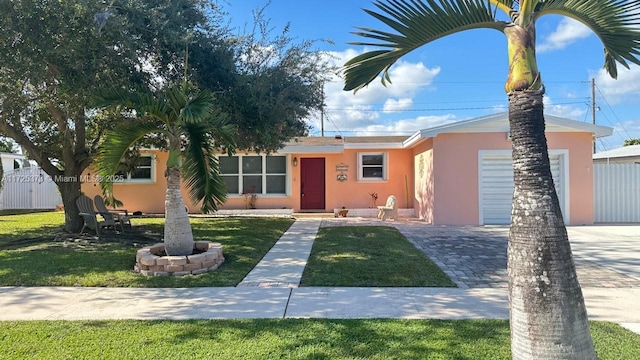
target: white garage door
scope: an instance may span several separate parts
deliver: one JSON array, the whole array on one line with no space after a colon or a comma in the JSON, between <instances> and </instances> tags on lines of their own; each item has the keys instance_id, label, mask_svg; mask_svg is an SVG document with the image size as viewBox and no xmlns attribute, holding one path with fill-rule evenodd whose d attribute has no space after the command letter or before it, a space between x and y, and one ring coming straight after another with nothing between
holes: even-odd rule
<instances>
[{"instance_id":1,"label":"white garage door","mask_svg":"<svg viewBox=\"0 0 640 360\"><path fill-rule=\"evenodd\" d=\"M481 154L480 159L480 174L479 178L480 182L480 224L510 224L511 206L514 187L511 154L501 153L499 154ZM562 162L563 156L559 154L551 154L550 159L551 169L554 182L564 216L565 212L563 166Z\"/></svg>"}]
</instances>

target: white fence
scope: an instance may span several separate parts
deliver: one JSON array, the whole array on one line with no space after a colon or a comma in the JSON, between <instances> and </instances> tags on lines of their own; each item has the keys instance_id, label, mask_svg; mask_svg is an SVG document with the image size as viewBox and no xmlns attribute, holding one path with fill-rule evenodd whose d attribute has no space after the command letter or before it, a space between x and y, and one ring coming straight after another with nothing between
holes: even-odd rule
<instances>
[{"instance_id":1,"label":"white fence","mask_svg":"<svg viewBox=\"0 0 640 360\"><path fill-rule=\"evenodd\" d=\"M62 203L61 197L56 185L51 178L41 169L37 167L28 167L10 171L5 173L3 179L3 186L0 195L0 209L55 209L58 204Z\"/></svg>"},{"instance_id":2,"label":"white fence","mask_svg":"<svg viewBox=\"0 0 640 360\"><path fill-rule=\"evenodd\" d=\"M640 222L640 164L635 164L594 164L594 192L595 222Z\"/></svg>"}]
</instances>

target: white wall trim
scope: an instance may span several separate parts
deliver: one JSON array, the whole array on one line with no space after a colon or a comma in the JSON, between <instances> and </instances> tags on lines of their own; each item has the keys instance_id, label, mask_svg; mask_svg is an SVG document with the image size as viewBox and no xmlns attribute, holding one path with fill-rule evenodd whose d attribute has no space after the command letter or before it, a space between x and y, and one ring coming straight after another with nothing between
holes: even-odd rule
<instances>
[{"instance_id":1,"label":"white wall trim","mask_svg":"<svg viewBox=\"0 0 640 360\"><path fill-rule=\"evenodd\" d=\"M376 152L358 152L357 155L357 172L358 170L357 179L358 182L388 182L389 163L389 159L388 152L382 151L378 151ZM382 167L383 173L381 178L366 178L362 176L362 171L363 167L362 158L365 155L383 155L383 162Z\"/></svg>"}]
</instances>

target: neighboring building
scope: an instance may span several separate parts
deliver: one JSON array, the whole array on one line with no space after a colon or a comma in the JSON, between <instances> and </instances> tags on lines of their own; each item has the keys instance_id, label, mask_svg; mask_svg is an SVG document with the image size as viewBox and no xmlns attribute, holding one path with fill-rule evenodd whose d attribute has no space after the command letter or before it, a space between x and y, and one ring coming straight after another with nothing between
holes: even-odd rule
<instances>
[{"instance_id":1,"label":"neighboring building","mask_svg":"<svg viewBox=\"0 0 640 360\"><path fill-rule=\"evenodd\" d=\"M244 209L252 193L257 193L256 208L261 209L292 209L296 212L332 212L335 208L365 209L373 206L370 193L378 193L378 205L383 205L389 195L396 195L400 209L412 209L414 216L433 224L509 224L513 185L508 121L506 112L494 115L421 130L410 136L346 137L307 137L294 139L278 152L272 155L239 153L235 156L219 156L221 168L230 197L221 209ZM593 200L592 143L594 138L611 135L611 128L546 115L546 130L552 168L565 220L569 224L591 224L594 218ZM163 176L166 153L149 151L142 154L144 160L139 169L121 183L114 185L114 194L129 211L163 212L166 181ZM100 186L86 182L82 190L91 195L99 194ZM190 211L197 212L198 206L189 206Z\"/></svg>"},{"instance_id":2,"label":"neighboring building","mask_svg":"<svg viewBox=\"0 0 640 360\"><path fill-rule=\"evenodd\" d=\"M593 154L594 184L595 222L620 223L640 223L640 145L632 145Z\"/></svg>"},{"instance_id":3,"label":"neighboring building","mask_svg":"<svg viewBox=\"0 0 640 360\"><path fill-rule=\"evenodd\" d=\"M3 169L3 184L0 194L0 209L55 209L62 201L57 188L55 184L50 177L31 160L27 160L25 156L21 154L5 153L0 153L0 157Z\"/></svg>"},{"instance_id":4,"label":"neighboring building","mask_svg":"<svg viewBox=\"0 0 640 360\"><path fill-rule=\"evenodd\" d=\"M0 157L2 169L5 174L15 169L22 167L25 159L24 155L20 154L8 153L0 152Z\"/></svg>"},{"instance_id":5,"label":"neighboring building","mask_svg":"<svg viewBox=\"0 0 640 360\"><path fill-rule=\"evenodd\" d=\"M610 150L597 153L593 155L593 160L594 164L617 164L636 163L640 163L640 145L632 145L628 146L624 146L620 148Z\"/></svg>"}]
</instances>

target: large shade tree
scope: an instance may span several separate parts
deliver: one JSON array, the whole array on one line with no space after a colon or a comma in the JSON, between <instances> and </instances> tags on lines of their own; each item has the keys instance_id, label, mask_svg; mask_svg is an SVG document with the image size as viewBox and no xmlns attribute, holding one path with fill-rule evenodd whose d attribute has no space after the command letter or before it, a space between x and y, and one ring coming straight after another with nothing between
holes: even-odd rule
<instances>
[{"instance_id":1,"label":"large shade tree","mask_svg":"<svg viewBox=\"0 0 640 360\"><path fill-rule=\"evenodd\" d=\"M323 104L323 85L328 76L335 71L329 64L329 56L314 49L315 40L296 41L290 34L290 26L286 25L280 32L275 31L265 13L268 6L255 10L253 22L245 29L231 39L234 45L232 48L222 48L211 42L195 41L190 45L189 58L192 79L205 88L217 94L219 104L230 116L229 122L237 126L237 135L238 148L249 151L270 152L281 148L285 142L294 137L308 135L309 125L306 118L314 111L321 111ZM209 54L218 51L230 51L234 59L233 64L222 64ZM211 72L221 68L226 70L226 76L219 70L219 76L212 76Z\"/></svg>"},{"instance_id":2,"label":"large shade tree","mask_svg":"<svg viewBox=\"0 0 640 360\"><path fill-rule=\"evenodd\" d=\"M216 154L221 151L233 152L235 148L234 136L235 132L233 127L226 123L227 116L216 108L216 101L209 91L196 91L186 84L169 86L160 91L140 90L134 91L114 90L104 94L98 102L102 105L114 108L130 118L106 134L96 163L102 178L107 180L113 178L129 150L142 140L151 136L155 142L163 142L168 152L165 174L166 181L164 240L166 253L170 255L191 255L193 250L193 237L181 191L181 174L183 174L192 202L201 204L201 211L206 212L216 210L218 202L223 202L226 197L226 190L219 172L219 166ZM112 182L105 182L101 185L112 195Z\"/></svg>"},{"instance_id":3,"label":"large shade tree","mask_svg":"<svg viewBox=\"0 0 640 360\"><path fill-rule=\"evenodd\" d=\"M629 63L640 64L640 2L636 0L389 0L374 2L379 11L364 10L387 26L390 30L359 28L357 34L371 40L356 44L380 48L352 58L345 66L345 91L362 89L382 73L382 84L389 82L389 69L399 59L411 51L440 38L465 30L484 28L497 30L506 36L509 66L505 88L509 101L509 115L515 188L513 197L508 252L509 293L512 355L514 359L596 359L587 319L583 296L577 279L567 234L550 170L543 112L543 82L536 61L536 21L546 15L564 15L587 25L602 41L605 53L604 68L613 78L617 77L617 64L629 67Z\"/></svg>"},{"instance_id":4,"label":"large shade tree","mask_svg":"<svg viewBox=\"0 0 640 360\"><path fill-rule=\"evenodd\" d=\"M191 33L218 35L212 17L216 13L214 4L206 0L110 1L75 0L55 1L28 0L2 0L0 4L0 132L16 141L43 170L52 177L59 189L65 209L65 228L70 231L79 230L82 224L75 201L81 192L80 175L90 164L97 150L101 135L119 119L95 111L94 95L106 88L131 85L148 86L159 78L169 79L181 76L185 37Z\"/></svg>"}]
</instances>

